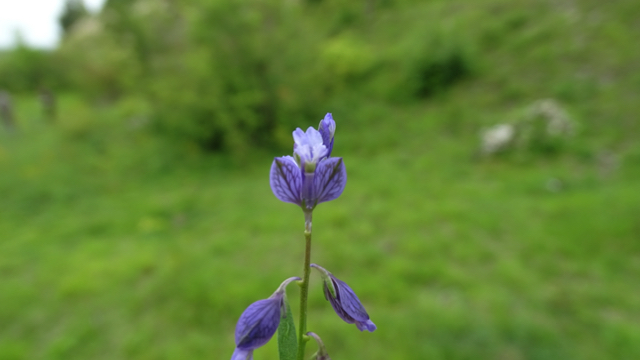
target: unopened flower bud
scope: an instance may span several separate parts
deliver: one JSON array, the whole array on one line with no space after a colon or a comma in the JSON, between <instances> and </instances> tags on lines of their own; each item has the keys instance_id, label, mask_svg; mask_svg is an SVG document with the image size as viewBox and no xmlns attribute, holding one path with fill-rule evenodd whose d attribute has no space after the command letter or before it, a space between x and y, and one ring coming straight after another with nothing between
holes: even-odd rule
<instances>
[{"instance_id":1,"label":"unopened flower bud","mask_svg":"<svg viewBox=\"0 0 640 360\"><path fill-rule=\"evenodd\" d=\"M377 328L370 318L359 299L350 287L345 283L334 276L327 270L316 264L309 265L315 268L321 272L323 279L323 285L325 297L331 304L338 316L346 322L350 324L355 324L360 331L366 330L372 332Z\"/></svg>"},{"instance_id":2,"label":"unopened flower bud","mask_svg":"<svg viewBox=\"0 0 640 360\"><path fill-rule=\"evenodd\" d=\"M235 335L236 348L232 356L231 360L251 360L253 352L255 349L264 345L270 340L276 331L280 322L284 300L286 286L291 282L297 280L302 280L298 277L293 277L284 281L273 294L269 298L257 301L250 305L241 315L236 326Z\"/></svg>"}]
</instances>

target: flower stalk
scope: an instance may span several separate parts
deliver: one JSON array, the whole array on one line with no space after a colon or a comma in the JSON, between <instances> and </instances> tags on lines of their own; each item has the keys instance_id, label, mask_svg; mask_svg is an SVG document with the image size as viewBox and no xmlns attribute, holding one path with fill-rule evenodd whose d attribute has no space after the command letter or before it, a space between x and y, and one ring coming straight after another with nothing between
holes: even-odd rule
<instances>
[{"instance_id":1,"label":"flower stalk","mask_svg":"<svg viewBox=\"0 0 640 360\"><path fill-rule=\"evenodd\" d=\"M299 285L301 286L300 295L300 308L298 332L298 345L297 360L304 360L305 346L309 338L306 334L307 310L309 284L309 280L311 269L310 265L311 249L312 211L304 211L305 217L305 229L304 233L305 239L305 251L304 260L303 277Z\"/></svg>"}]
</instances>

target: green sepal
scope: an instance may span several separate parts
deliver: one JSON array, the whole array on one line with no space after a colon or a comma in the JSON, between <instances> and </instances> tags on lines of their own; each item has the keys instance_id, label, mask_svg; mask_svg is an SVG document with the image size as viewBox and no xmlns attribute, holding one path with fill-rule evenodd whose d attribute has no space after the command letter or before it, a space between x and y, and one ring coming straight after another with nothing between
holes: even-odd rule
<instances>
[{"instance_id":1,"label":"green sepal","mask_svg":"<svg viewBox=\"0 0 640 360\"><path fill-rule=\"evenodd\" d=\"M285 294L282 304L283 308L281 312L282 316L278 329L278 338L279 360L296 360L297 352L297 339L294 321L290 306Z\"/></svg>"},{"instance_id":2,"label":"green sepal","mask_svg":"<svg viewBox=\"0 0 640 360\"><path fill-rule=\"evenodd\" d=\"M326 285L329 291L333 298L335 298L337 297L335 288L332 280L330 276L322 274L322 279Z\"/></svg>"},{"instance_id":3,"label":"green sepal","mask_svg":"<svg viewBox=\"0 0 640 360\"><path fill-rule=\"evenodd\" d=\"M327 270L316 264L311 264L311 267L315 268L320 272L321 278L325 285L328 289L332 297L335 298L337 297L336 292L333 281L331 277L329 272Z\"/></svg>"}]
</instances>

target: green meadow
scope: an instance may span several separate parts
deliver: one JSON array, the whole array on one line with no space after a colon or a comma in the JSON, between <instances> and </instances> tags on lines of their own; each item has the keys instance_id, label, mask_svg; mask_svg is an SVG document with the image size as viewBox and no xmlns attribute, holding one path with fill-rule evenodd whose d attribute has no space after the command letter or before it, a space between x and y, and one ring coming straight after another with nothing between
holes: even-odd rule
<instances>
[{"instance_id":1,"label":"green meadow","mask_svg":"<svg viewBox=\"0 0 640 360\"><path fill-rule=\"evenodd\" d=\"M340 320L324 297L318 273L312 272L308 328L321 336L332 359L452 359L544 360L640 359L640 46L640 5L635 1L598 2L588 0L565 2L483 0L479 1L399 1L396 8L381 0L370 25L351 25L330 43L329 60L336 83L323 102L277 128L277 140L265 146L228 147L215 151L159 133L153 125L155 104L138 91L101 102L72 89L59 92L56 121L43 118L36 96L24 91L14 96L17 130L0 129L0 359L229 359L233 351L235 322L249 303L269 297L284 278L301 275L304 247L302 211L295 205L279 202L271 192L268 176L273 157L291 154L291 130L317 125L327 111L333 113L337 126L333 156L343 156L349 180L341 198L318 206L314 212L312 259L354 288L378 329L366 334ZM576 125L576 133L553 151L517 148L490 157L480 154L480 132L489 126L509 122L534 102L548 97L562 105ZM445 33L443 42L461 47L468 74L415 98L403 93L403 67L387 66L384 58L411 46L416 28ZM254 353L255 359L278 359L276 339ZM297 286L289 286L288 295L295 315L298 304ZM334 1L326 1L326 12L340 6ZM317 348L311 341L306 348L309 358ZM371 66L362 55L372 54Z\"/></svg>"}]
</instances>

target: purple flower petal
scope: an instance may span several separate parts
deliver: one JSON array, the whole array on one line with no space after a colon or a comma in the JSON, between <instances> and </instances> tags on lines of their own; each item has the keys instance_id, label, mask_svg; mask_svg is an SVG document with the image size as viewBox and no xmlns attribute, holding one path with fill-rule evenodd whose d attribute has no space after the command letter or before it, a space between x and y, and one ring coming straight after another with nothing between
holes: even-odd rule
<instances>
[{"instance_id":1,"label":"purple flower petal","mask_svg":"<svg viewBox=\"0 0 640 360\"><path fill-rule=\"evenodd\" d=\"M236 348L231 358L231 360L253 360L253 350L243 350Z\"/></svg>"},{"instance_id":2,"label":"purple flower petal","mask_svg":"<svg viewBox=\"0 0 640 360\"><path fill-rule=\"evenodd\" d=\"M322 136L320 132L312 127L309 127L305 133L299 127L293 132L294 142L294 153L300 158L301 164L310 163L316 164L322 158L326 157L327 149L324 144Z\"/></svg>"},{"instance_id":3,"label":"purple flower petal","mask_svg":"<svg viewBox=\"0 0 640 360\"><path fill-rule=\"evenodd\" d=\"M347 178L346 169L342 158L328 158L318 163L315 173L313 188L313 193L317 200L316 204L336 199L341 195L345 187Z\"/></svg>"},{"instance_id":4,"label":"purple flower petal","mask_svg":"<svg viewBox=\"0 0 640 360\"><path fill-rule=\"evenodd\" d=\"M298 146L302 145L306 145L315 146L319 144L323 144L323 140L322 135L319 131L312 127L309 127L305 133L302 129L298 128L293 132L294 142Z\"/></svg>"},{"instance_id":5,"label":"purple flower petal","mask_svg":"<svg viewBox=\"0 0 640 360\"><path fill-rule=\"evenodd\" d=\"M345 313L346 313L356 321L364 321L369 320L369 316L361 303L359 299L353 291L347 284L331 275L332 280L336 291L336 297Z\"/></svg>"},{"instance_id":6,"label":"purple flower petal","mask_svg":"<svg viewBox=\"0 0 640 360\"><path fill-rule=\"evenodd\" d=\"M301 171L293 157L289 156L282 156L284 157L275 158L272 164L270 172L270 182L271 188L274 194L279 200L300 205L301 203L301 194L302 178Z\"/></svg>"},{"instance_id":7,"label":"purple flower petal","mask_svg":"<svg viewBox=\"0 0 640 360\"><path fill-rule=\"evenodd\" d=\"M252 350L264 345L270 340L275 333L280 323L282 300L282 296L276 296L271 298L257 301L250 305L242 314L236 326L235 337L236 345L237 349L244 350Z\"/></svg>"},{"instance_id":8,"label":"purple flower petal","mask_svg":"<svg viewBox=\"0 0 640 360\"><path fill-rule=\"evenodd\" d=\"M341 305L339 300L331 295L330 291L325 283L323 287L325 299L329 301L333 308L336 313L341 319L349 324L355 323L355 320L348 314L344 310Z\"/></svg>"},{"instance_id":9,"label":"purple flower petal","mask_svg":"<svg viewBox=\"0 0 640 360\"><path fill-rule=\"evenodd\" d=\"M365 322L360 322L358 321L355 323L358 329L361 331L368 330L366 331L372 332L376 330L377 328L375 324L370 320L366 320Z\"/></svg>"},{"instance_id":10,"label":"purple flower petal","mask_svg":"<svg viewBox=\"0 0 640 360\"><path fill-rule=\"evenodd\" d=\"M293 131L294 145L294 151L297 146L298 146L303 144L307 142L307 138L305 132L300 128L295 128L297 129Z\"/></svg>"}]
</instances>

